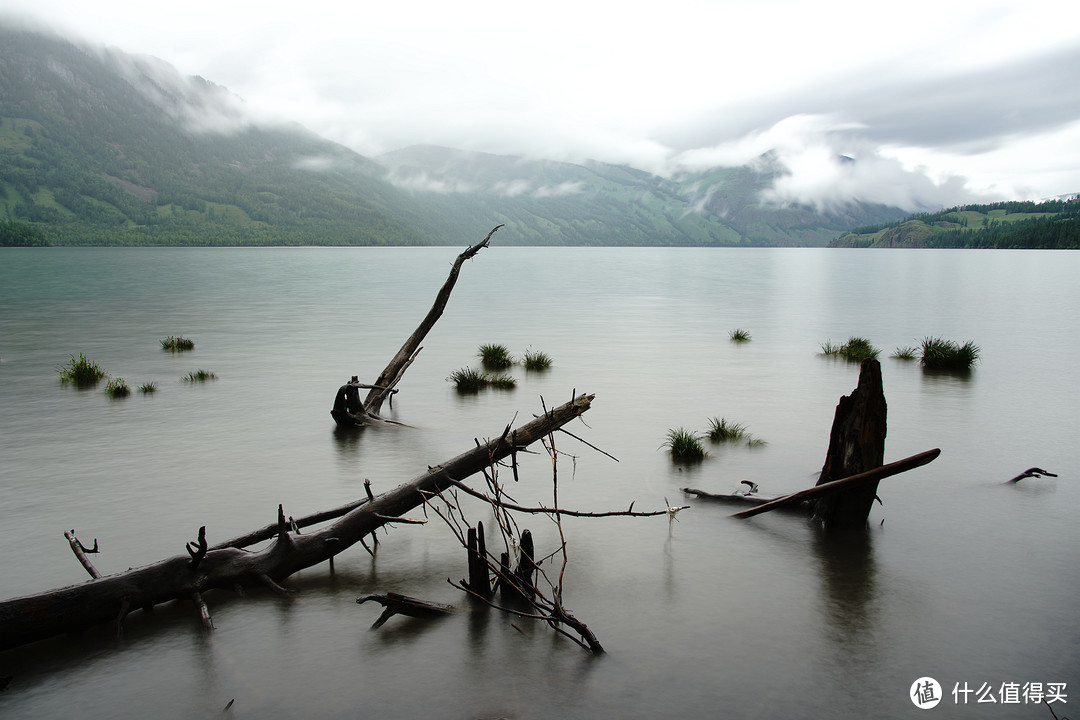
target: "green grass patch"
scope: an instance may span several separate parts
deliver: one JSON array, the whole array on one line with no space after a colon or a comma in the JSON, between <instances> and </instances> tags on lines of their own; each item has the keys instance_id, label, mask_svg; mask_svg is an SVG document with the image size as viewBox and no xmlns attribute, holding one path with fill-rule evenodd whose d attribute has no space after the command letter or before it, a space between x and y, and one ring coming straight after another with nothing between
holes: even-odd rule
<instances>
[{"instance_id":1,"label":"green grass patch","mask_svg":"<svg viewBox=\"0 0 1080 720\"><path fill-rule=\"evenodd\" d=\"M162 350L176 352L193 350L195 346L194 341L181 335L179 336L169 336L161 341Z\"/></svg>"},{"instance_id":2,"label":"green grass patch","mask_svg":"<svg viewBox=\"0 0 1080 720\"><path fill-rule=\"evenodd\" d=\"M741 328L737 328L729 331L729 337L731 341L739 343L749 342L751 339L751 334L746 330Z\"/></svg>"},{"instance_id":3,"label":"green grass patch","mask_svg":"<svg viewBox=\"0 0 1080 720\"><path fill-rule=\"evenodd\" d=\"M681 427L676 429L669 429L667 437L661 447L666 447L671 455L672 459L679 462L697 462L703 460L706 454L699 435L693 431Z\"/></svg>"},{"instance_id":4,"label":"green grass patch","mask_svg":"<svg viewBox=\"0 0 1080 720\"><path fill-rule=\"evenodd\" d=\"M488 376L488 384L495 389L508 390L516 388L517 383L516 379L511 376L503 374Z\"/></svg>"},{"instance_id":5,"label":"green grass patch","mask_svg":"<svg viewBox=\"0 0 1080 720\"><path fill-rule=\"evenodd\" d=\"M823 354L827 356L840 357L851 362L860 362L866 359L878 358L880 350L872 346L868 339L852 336L844 345L835 345L830 340L820 345Z\"/></svg>"},{"instance_id":6,"label":"green grass patch","mask_svg":"<svg viewBox=\"0 0 1080 720\"><path fill-rule=\"evenodd\" d=\"M523 365L527 371L544 371L550 368L553 363L552 358L547 354L540 351L526 350L523 356Z\"/></svg>"},{"instance_id":7,"label":"green grass patch","mask_svg":"<svg viewBox=\"0 0 1080 720\"><path fill-rule=\"evenodd\" d=\"M912 347L906 347L902 348L898 347L890 357L895 359L906 360L914 360L918 357L919 349Z\"/></svg>"},{"instance_id":8,"label":"green grass patch","mask_svg":"<svg viewBox=\"0 0 1080 720\"><path fill-rule=\"evenodd\" d=\"M488 382L488 378L487 374L479 370L472 368L462 368L451 373L448 380L454 384L457 391L464 394L476 393L487 386Z\"/></svg>"},{"instance_id":9,"label":"green grass patch","mask_svg":"<svg viewBox=\"0 0 1080 720\"><path fill-rule=\"evenodd\" d=\"M80 388L87 388L95 385L106 376L105 371L98 365L85 358L82 352L77 359L72 355L68 363L57 368L61 382L65 384L70 383Z\"/></svg>"},{"instance_id":10,"label":"green grass patch","mask_svg":"<svg viewBox=\"0 0 1080 720\"><path fill-rule=\"evenodd\" d=\"M144 394L150 394L156 392L157 388L156 383L151 381L141 384L138 388L139 391Z\"/></svg>"},{"instance_id":11,"label":"green grass patch","mask_svg":"<svg viewBox=\"0 0 1080 720\"><path fill-rule=\"evenodd\" d=\"M747 446L751 448L762 447L768 444L765 440L751 435L747 435Z\"/></svg>"},{"instance_id":12,"label":"green grass patch","mask_svg":"<svg viewBox=\"0 0 1080 720\"><path fill-rule=\"evenodd\" d=\"M921 351L921 364L924 369L931 370L953 372L970 372L980 356L980 348L970 340L962 344L941 338L929 337L922 340Z\"/></svg>"},{"instance_id":13,"label":"green grass patch","mask_svg":"<svg viewBox=\"0 0 1080 720\"><path fill-rule=\"evenodd\" d=\"M742 439L746 434L746 427L741 424L732 422L730 423L724 418L714 418L709 419L709 426L708 435L709 439L714 442L721 442L736 441Z\"/></svg>"},{"instance_id":14,"label":"green grass patch","mask_svg":"<svg viewBox=\"0 0 1080 720\"><path fill-rule=\"evenodd\" d=\"M126 397L131 394L131 389L123 378L116 377L109 380L105 388L105 394L113 398L119 398Z\"/></svg>"},{"instance_id":15,"label":"green grass patch","mask_svg":"<svg viewBox=\"0 0 1080 720\"><path fill-rule=\"evenodd\" d=\"M485 344L480 346L478 354L484 367L489 370L503 370L507 369L513 365L514 361L508 349L505 345L497 344Z\"/></svg>"},{"instance_id":16,"label":"green grass patch","mask_svg":"<svg viewBox=\"0 0 1080 720\"><path fill-rule=\"evenodd\" d=\"M216 374L208 370L202 369L197 369L199 370L192 371L182 378L185 382L204 382L210 380L216 380L217 378Z\"/></svg>"}]
</instances>

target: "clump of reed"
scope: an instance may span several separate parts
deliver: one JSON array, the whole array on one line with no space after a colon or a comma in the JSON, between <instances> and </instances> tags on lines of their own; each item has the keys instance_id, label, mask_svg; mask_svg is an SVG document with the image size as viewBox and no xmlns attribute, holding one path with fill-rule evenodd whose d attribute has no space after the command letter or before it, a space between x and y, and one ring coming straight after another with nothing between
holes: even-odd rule
<instances>
[{"instance_id":1,"label":"clump of reed","mask_svg":"<svg viewBox=\"0 0 1080 720\"><path fill-rule=\"evenodd\" d=\"M193 350L195 346L194 341L181 335L179 336L169 336L161 341L162 350L173 352L177 352Z\"/></svg>"},{"instance_id":2,"label":"clump of reed","mask_svg":"<svg viewBox=\"0 0 1080 720\"><path fill-rule=\"evenodd\" d=\"M109 380L105 388L105 394L112 398L119 398L126 397L131 394L131 389L124 379L120 377L114 377Z\"/></svg>"},{"instance_id":3,"label":"clump of reed","mask_svg":"<svg viewBox=\"0 0 1080 720\"><path fill-rule=\"evenodd\" d=\"M924 369L949 372L970 372L980 355L980 348L970 340L962 344L946 339L934 337L928 337L923 340L921 346L921 364Z\"/></svg>"},{"instance_id":4,"label":"clump of reed","mask_svg":"<svg viewBox=\"0 0 1080 720\"><path fill-rule=\"evenodd\" d=\"M721 442L736 441L742 439L746 434L746 427L741 424L733 422L729 423L725 418L718 418L714 417L709 420L708 438L714 442Z\"/></svg>"},{"instance_id":5,"label":"clump of reed","mask_svg":"<svg viewBox=\"0 0 1080 720\"><path fill-rule=\"evenodd\" d=\"M730 422L723 418L712 417L709 421L708 437L713 442L734 442L745 441L748 447L758 447L768 444L764 440L755 437L747 431L747 427L742 423Z\"/></svg>"},{"instance_id":6,"label":"clump of reed","mask_svg":"<svg viewBox=\"0 0 1080 720\"><path fill-rule=\"evenodd\" d=\"M503 390L507 390L516 388L517 381L511 376L503 374L491 374L469 367L453 371L447 379L455 385L455 389L462 394L474 394L488 387Z\"/></svg>"},{"instance_id":7,"label":"clump of reed","mask_svg":"<svg viewBox=\"0 0 1080 720\"><path fill-rule=\"evenodd\" d=\"M485 369L492 370L506 370L514 364L514 360L508 349L505 345L497 344L484 344L479 347L478 354Z\"/></svg>"},{"instance_id":8,"label":"clump of reed","mask_svg":"<svg viewBox=\"0 0 1080 720\"><path fill-rule=\"evenodd\" d=\"M707 456L699 436L696 432L681 427L676 429L669 429L665 440L661 446L667 448L673 460L680 462L699 462Z\"/></svg>"},{"instance_id":9,"label":"clump of reed","mask_svg":"<svg viewBox=\"0 0 1080 720\"><path fill-rule=\"evenodd\" d=\"M896 349L890 357L895 359L906 360L915 360L918 356L918 349L913 347L897 347Z\"/></svg>"},{"instance_id":10,"label":"clump of reed","mask_svg":"<svg viewBox=\"0 0 1080 720\"><path fill-rule=\"evenodd\" d=\"M749 342L751 339L751 334L746 330L741 328L737 328L729 331L729 337L732 342L740 343Z\"/></svg>"},{"instance_id":11,"label":"clump of reed","mask_svg":"<svg viewBox=\"0 0 1080 720\"><path fill-rule=\"evenodd\" d=\"M516 388L517 382L515 378L504 374L488 375L488 385L496 389L504 390L508 390Z\"/></svg>"},{"instance_id":12,"label":"clump of reed","mask_svg":"<svg viewBox=\"0 0 1080 720\"><path fill-rule=\"evenodd\" d=\"M150 381L142 384L138 388L139 391L144 394L150 394L156 392L157 386L155 382Z\"/></svg>"},{"instance_id":13,"label":"clump of reed","mask_svg":"<svg viewBox=\"0 0 1080 720\"><path fill-rule=\"evenodd\" d=\"M550 368L553 363L552 358L547 354L541 351L534 351L528 348L523 355L522 363L527 371L544 371Z\"/></svg>"},{"instance_id":14,"label":"clump of reed","mask_svg":"<svg viewBox=\"0 0 1080 720\"><path fill-rule=\"evenodd\" d=\"M86 358L82 352L77 359L72 355L69 362L57 368L61 383L65 384L71 383L80 388L90 388L106 376L105 371L99 366Z\"/></svg>"},{"instance_id":15,"label":"clump of reed","mask_svg":"<svg viewBox=\"0 0 1080 720\"><path fill-rule=\"evenodd\" d=\"M840 357L850 362L861 362L866 359L878 358L880 350L872 346L868 339L852 336L842 345L835 345L830 340L820 345L823 354L827 356Z\"/></svg>"},{"instance_id":16,"label":"clump of reed","mask_svg":"<svg viewBox=\"0 0 1080 720\"><path fill-rule=\"evenodd\" d=\"M474 368L467 367L452 372L447 379L454 384L458 392L463 393L475 393L487 386L487 374Z\"/></svg>"},{"instance_id":17,"label":"clump of reed","mask_svg":"<svg viewBox=\"0 0 1080 720\"><path fill-rule=\"evenodd\" d=\"M217 378L216 374L208 370L203 369L199 369L190 372L182 378L183 381L192 383L197 382L204 382L210 380L216 380Z\"/></svg>"}]
</instances>

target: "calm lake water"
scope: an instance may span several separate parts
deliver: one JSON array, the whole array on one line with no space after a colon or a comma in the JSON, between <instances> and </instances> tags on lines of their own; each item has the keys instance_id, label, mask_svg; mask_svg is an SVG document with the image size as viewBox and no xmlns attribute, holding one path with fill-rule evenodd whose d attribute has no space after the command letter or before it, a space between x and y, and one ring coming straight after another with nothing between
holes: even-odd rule
<instances>
[{"instance_id":1,"label":"calm lake water","mask_svg":"<svg viewBox=\"0 0 1080 720\"><path fill-rule=\"evenodd\" d=\"M911 683L927 675L943 686L935 717L1046 719L1048 711L1028 697L1007 704L1009 688L1064 682L1068 703L1053 705L1060 717L1080 702L1080 483L1078 477L1080 253L1048 251L877 251L802 249L711 249L494 248L466 264L448 308L401 385L392 416L410 426L338 433L329 414L336 388L353 374L370 383L427 311L459 248L257 249L0 249L0 596L11 598L87 580L61 533L74 527L83 542L102 546L93 563L106 575L178 555L204 524L211 544L274 521L278 504L297 517L362 498L364 480L385 491L541 410L583 391L597 394L592 409L569 429L618 458L618 462L560 435L560 502L583 511L691 505L676 518L563 520L569 551L564 604L595 631L609 655L596 659L544 627L474 607L445 580L466 576L465 557L445 525L399 526L382 535L375 560L360 547L289 579L297 598L285 601L260 589L206 595L217 629L207 634L186 601L131 615L119 639L107 627L0 654L0 675L14 678L0 697L0 715L9 718L194 718L228 713L235 718L400 718L915 717ZM771 495L811 486L823 461L836 402L857 384L858 366L822 357L820 344L867 336L880 349L889 416L887 461L939 447L942 456L927 467L883 481L866 532L834 538L796 514L768 514L744 521L729 518L732 508L683 495L683 486L728 493L749 479ZM547 352L556 364L543 375L516 370L518 389L461 398L445 378L471 364L482 342ZM694 468L674 465L660 446L669 427L704 431L711 416L744 424L765 445L709 446L710 456ZM970 377L931 375L888 354L928 336L977 342L983 358ZM118 400L60 385L55 368L80 352L134 387L153 380L158 392ZM379 608L353 602L359 594L393 591L455 605L459 613L435 622L397 617L371 632ZM550 463L527 457L514 496L523 504L551 503ZM529 517L542 555L557 547L557 530L548 519ZM196 341L191 353L166 354L158 341L179 333ZM1032 465L1060 476L1002 483ZM218 380L193 386L180 378L195 369L212 370ZM735 345L727 336L736 327L752 333L752 342ZM483 506L466 503L471 519L485 519Z\"/></svg>"}]
</instances>

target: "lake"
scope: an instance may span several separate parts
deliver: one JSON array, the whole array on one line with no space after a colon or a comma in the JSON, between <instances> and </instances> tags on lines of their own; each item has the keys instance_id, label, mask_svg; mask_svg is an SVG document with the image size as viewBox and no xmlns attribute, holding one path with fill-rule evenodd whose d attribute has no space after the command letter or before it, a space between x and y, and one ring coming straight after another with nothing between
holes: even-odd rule
<instances>
[{"instance_id":1,"label":"lake","mask_svg":"<svg viewBox=\"0 0 1080 720\"><path fill-rule=\"evenodd\" d=\"M596 659L543 625L475 606L446 581L466 577L465 553L439 520L381 531L374 559L361 546L290 578L291 601L259 588L206 594L216 631L204 632L194 606L180 601L128 616L122 636L105 627L0 653L0 675L13 677L0 702L4 718L192 718L222 713L238 718L913 717L912 684L930 676L942 686L936 717L1046 718L1038 690L1067 695L1051 707L1062 717L1080 696L1079 382L1073 372L1080 349L1080 253L1064 251L586 248L502 248L496 244L465 265L448 307L400 386L391 417L407 425L340 432L329 415L336 389L353 374L370 384L428 310L459 248L56 248L0 250L0 481L5 520L0 529L0 593L5 599L87 581L62 532L101 546L92 562L107 575L183 553L204 524L210 544L274 522L278 504L295 517L334 507L398 485L576 393L596 393L592 409L567 429L619 460L559 435L559 504L578 510L653 510L688 504L675 518L563 519L567 548L564 605L594 631L609 653ZM887 462L939 447L942 455L928 466L883 481L865 533L828 534L801 515L773 513L738 521L731 507L685 495L684 486L723 494L750 480L770 495L810 487L821 470L836 402L856 386L859 366L821 355L821 344L865 336L879 349L888 408ZM478 365L477 348L486 342L547 352L555 364L544 374L514 369L517 389L460 396L446 378L456 369ZM977 343L982 359L969 376L935 375L888 355L930 336ZM714 416L740 423L765 444L710 444L704 463L677 466L661 446L670 428L705 431ZM158 391L119 399L59 384L56 367L81 353L134 387L154 381ZM394 619L370 631L380 609L354 599L375 592L397 592L457 607L445 620ZM524 505L551 504L551 462L539 455L524 457L513 497ZM559 548L555 523L534 515L521 520L536 535L539 556ZM159 341L172 334L196 341L189 353L164 353ZM1003 484L1032 465L1059 475ZM197 368L215 372L216 381L190 384L180 379ZM490 517L480 502L466 501L470 520ZM752 334L747 344L728 339L736 327Z\"/></svg>"}]
</instances>

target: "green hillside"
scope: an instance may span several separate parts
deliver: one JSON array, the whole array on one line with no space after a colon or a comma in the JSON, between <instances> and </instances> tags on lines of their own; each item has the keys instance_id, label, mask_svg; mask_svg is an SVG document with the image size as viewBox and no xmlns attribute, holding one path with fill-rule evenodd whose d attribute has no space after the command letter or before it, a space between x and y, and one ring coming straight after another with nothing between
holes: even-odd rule
<instances>
[{"instance_id":1,"label":"green hillside","mask_svg":"<svg viewBox=\"0 0 1080 720\"><path fill-rule=\"evenodd\" d=\"M834 240L829 247L914 248L970 248L1003 249L1033 248L1046 249L1080 249L1080 197L1069 200L1054 200L1042 202L1007 202L956 207L936 213L927 213L911 216L899 223L858 228Z\"/></svg>"},{"instance_id":2,"label":"green hillside","mask_svg":"<svg viewBox=\"0 0 1080 720\"><path fill-rule=\"evenodd\" d=\"M42 226L52 242L67 244L417 244L426 239L409 221L410 201L394 188L376 178L382 170L369 160L296 127L276 128L246 124L237 109L238 101L221 88L199 78L183 78L159 61L114 53L97 53L48 36L0 29L0 220L29 222Z\"/></svg>"}]
</instances>

